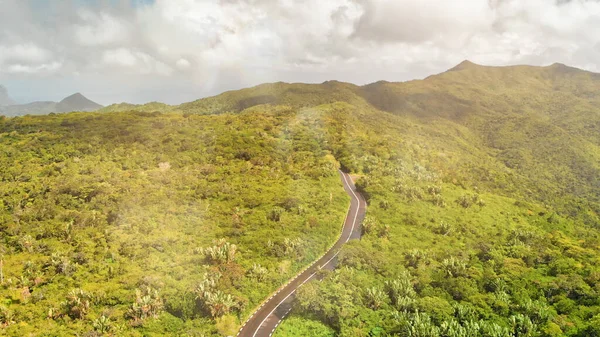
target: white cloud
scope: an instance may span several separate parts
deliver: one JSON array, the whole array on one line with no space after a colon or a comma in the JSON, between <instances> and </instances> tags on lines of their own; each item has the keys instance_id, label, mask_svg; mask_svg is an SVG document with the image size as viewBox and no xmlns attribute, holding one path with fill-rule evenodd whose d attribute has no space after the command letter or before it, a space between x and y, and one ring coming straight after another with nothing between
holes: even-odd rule
<instances>
[{"instance_id":1,"label":"white cloud","mask_svg":"<svg viewBox=\"0 0 600 337\"><path fill-rule=\"evenodd\" d=\"M50 62L52 63L34 65L18 64L11 64L6 67L6 72L13 74L33 74L48 73L52 73L60 69L62 65L58 62Z\"/></svg>"},{"instance_id":2,"label":"white cloud","mask_svg":"<svg viewBox=\"0 0 600 337\"><path fill-rule=\"evenodd\" d=\"M74 30L75 37L78 44L84 46L96 46L111 45L120 43L125 44L129 42L129 27L123 22L117 18L105 13L94 13L89 10L83 10L78 13L80 18L83 23L75 25Z\"/></svg>"},{"instance_id":3,"label":"white cloud","mask_svg":"<svg viewBox=\"0 0 600 337\"><path fill-rule=\"evenodd\" d=\"M486 26L493 16L493 12L487 1L465 1L423 0L418 1L408 0L378 0L376 1L359 1L364 10L363 14L357 22L355 36L367 41L420 43L433 40L444 40L448 42L448 38L459 39L465 35L469 35Z\"/></svg>"},{"instance_id":4,"label":"white cloud","mask_svg":"<svg viewBox=\"0 0 600 337\"><path fill-rule=\"evenodd\" d=\"M176 63L177 68L181 69L179 70L184 70L190 68L191 64L189 61L183 58L180 58Z\"/></svg>"},{"instance_id":5,"label":"white cloud","mask_svg":"<svg viewBox=\"0 0 600 337\"><path fill-rule=\"evenodd\" d=\"M30 1L0 0L0 75L27 74L30 82L53 73L59 78L70 78L73 86L88 86L108 83L106 96L128 93L138 95L127 100L173 100L187 99L268 81L318 81L334 79L363 83L379 80L404 80L442 71L467 58L480 63L498 65L524 63L540 65L562 62L592 70L600 69L600 2L589 0L556 1L542 0L480 0L458 1L435 0L306 0L301 2L289 0L157 0L151 5L132 7L126 2L98 2L86 5L76 2L48 2L34 7ZM183 93L165 89L156 96L156 87L174 88L179 83L186 83Z\"/></svg>"},{"instance_id":6,"label":"white cloud","mask_svg":"<svg viewBox=\"0 0 600 337\"><path fill-rule=\"evenodd\" d=\"M108 66L115 66L129 71L130 72L136 72L144 74L171 75L172 69L164 63L157 60L151 56L143 52L136 51L132 51L126 48L117 48L119 49L108 50L103 53L102 59L104 64Z\"/></svg>"},{"instance_id":7,"label":"white cloud","mask_svg":"<svg viewBox=\"0 0 600 337\"><path fill-rule=\"evenodd\" d=\"M6 46L0 46L0 61L14 61L30 63L35 63L44 62L51 58L51 52L32 43L28 43L24 44L18 44Z\"/></svg>"},{"instance_id":8,"label":"white cloud","mask_svg":"<svg viewBox=\"0 0 600 337\"><path fill-rule=\"evenodd\" d=\"M138 62L137 57L130 51L124 48L113 50L108 50L104 52L103 57L103 61L108 65L113 65L125 67L131 67L135 66Z\"/></svg>"}]
</instances>

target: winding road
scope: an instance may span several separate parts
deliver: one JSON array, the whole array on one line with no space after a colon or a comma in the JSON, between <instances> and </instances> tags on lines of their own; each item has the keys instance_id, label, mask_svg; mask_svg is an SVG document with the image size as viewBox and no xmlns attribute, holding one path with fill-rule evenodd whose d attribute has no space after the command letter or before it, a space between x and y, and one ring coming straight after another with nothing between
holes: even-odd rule
<instances>
[{"instance_id":1,"label":"winding road","mask_svg":"<svg viewBox=\"0 0 600 337\"><path fill-rule=\"evenodd\" d=\"M307 282L315 278L318 271L324 268L330 270L334 269L337 264L337 257L343 245L351 239L358 239L361 235L361 223L365 215L366 209L366 203L363 197L357 191L349 175L339 170L345 191L351 196L351 203L344 222L341 235L337 242L320 258L310 266L281 288L260 306L260 307L243 325L237 336L242 337L270 337L283 319L291 310L296 290Z\"/></svg>"}]
</instances>

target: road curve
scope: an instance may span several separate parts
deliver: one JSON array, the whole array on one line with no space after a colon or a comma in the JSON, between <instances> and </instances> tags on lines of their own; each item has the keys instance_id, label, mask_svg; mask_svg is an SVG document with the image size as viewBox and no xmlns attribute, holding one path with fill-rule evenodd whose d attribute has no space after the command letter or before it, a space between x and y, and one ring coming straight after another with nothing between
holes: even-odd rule
<instances>
[{"instance_id":1,"label":"road curve","mask_svg":"<svg viewBox=\"0 0 600 337\"><path fill-rule=\"evenodd\" d=\"M270 337L273 333L283 318L288 314L291 309L296 290L301 286L314 278L318 270L325 268L332 270L337 264L337 257L342 246L351 239L358 239L361 235L361 223L364 217L366 210L366 203L363 197L357 191L349 175L341 171L339 171L345 191L351 196L351 203L344 222L341 235L337 242L325 254L287 284L279 289L275 294L262 304L260 308L246 321L238 333L237 337Z\"/></svg>"}]
</instances>

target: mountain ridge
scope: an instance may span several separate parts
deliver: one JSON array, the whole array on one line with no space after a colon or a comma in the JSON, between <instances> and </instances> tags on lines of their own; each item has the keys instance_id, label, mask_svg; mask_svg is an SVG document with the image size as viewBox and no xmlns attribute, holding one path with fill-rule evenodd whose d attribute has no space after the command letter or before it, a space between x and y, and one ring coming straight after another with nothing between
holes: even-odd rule
<instances>
[{"instance_id":1,"label":"mountain ridge","mask_svg":"<svg viewBox=\"0 0 600 337\"><path fill-rule=\"evenodd\" d=\"M7 88L0 84L0 106L4 106L13 105L17 103L9 96Z\"/></svg>"},{"instance_id":2,"label":"mountain ridge","mask_svg":"<svg viewBox=\"0 0 600 337\"><path fill-rule=\"evenodd\" d=\"M568 74L574 76L587 76L593 79L600 78L599 74L558 63L547 66L517 65L498 66L480 65L468 60L465 60L455 66L443 72L431 75L425 78L399 82L382 80L362 85L334 80L325 81L319 84L315 83L291 83L279 81L263 83L250 87L234 90L229 90L222 93L175 105L169 105L159 102L151 102L143 104L117 103L104 107L101 112L126 111L130 110L141 111L178 111L186 113L216 114L227 112L238 112L250 107L262 104L291 104L295 106L311 106L318 103L330 103L338 99L345 102L348 98L347 93L352 92L362 99L367 99L373 90L388 91L389 95L398 96L398 89L405 87L411 87L410 92L428 83L436 85L448 84L442 82L450 76L455 76L453 80L457 81L471 80L487 73L487 83L491 78L501 84L513 75L497 78L489 77L494 73L532 73L539 72L545 77L560 76ZM306 90L311 91L321 97L307 103L294 97L294 92L304 94ZM326 97L327 91L333 89L335 97ZM518 84L509 81L503 86ZM376 106L383 106L379 102Z\"/></svg>"},{"instance_id":3,"label":"mountain ridge","mask_svg":"<svg viewBox=\"0 0 600 337\"><path fill-rule=\"evenodd\" d=\"M566 171L578 171L579 178L559 172L553 179L558 179L566 186L579 186L576 190L594 200L599 199L590 192L595 188L593 172L599 168L593 161L600 161L600 113L589 113L600 107L600 74L558 64L547 66L534 66L520 65L496 67L478 65L469 61L464 61L449 70L423 79L404 82L392 82L382 81L360 86L349 83L330 81L321 84L285 83L280 82L263 84L174 106L172 110L190 114L208 114L239 113L248 109L258 109L261 105L288 106L296 109L313 108L341 101L363 111L382 111L421 123L440 123L468 129L472 137L490 150L499 161L514 169L517 161L529 178L538 181L533 175L538 165L551 165L556 154L552 152L552 147L561 147L570 158L564 163ZM535 152L543 152L547 155L539 158ZM571 140L565 144L560 139L567 137ZM566 205L572 201L564 199ZM518 152L512 148L523 149ZM531 186L534 191L539 187ZM540 186L546 183L539 181Z\"/></svg>"},{"instance_id":4,"label":"mountain ridge","mask_svg":"<svg viewBox=\"0 0 600 337\"><path fill-rule=\"evenodd\" d=\"M518 65L496 66L481 65L465 60L446 71L423 78L401 82L379 81L363 85L358 85L351 83L332 80L326 81L320 84L276 82L265 83L243 89L227 91L215 96L211 96L173 106L174 109L184 111L197 110L205 108L210 110L209 106L214 106L218 101L234 96L244 96L247 103L262 96L263 100L258 99L256 104L265 104L265 97L283 95L287 97L274 99L270 103L286 101L291 91L305 90L320 91L320 87L344 88L356 91L386 86L395 87L408 87L412 90L420 88L429 90L433 88L423 88L424 84L430 83L435 85L448 84L443 82L451 78L455 81L463 81L483 78L489 86L491 81L496 81L500 84L509 85L524 84L523 82L517 83L511 78L517 74L521 77L525 75L536 75L545 79L549 77L566 75L577 76L581 79L587 78L593 80L600 78L600 74L557 63L547 66ZM228 106L233 111L241 111L238 109L247 105L238 102L239 106ZM203 113L223 112L221 108L216 111L195 111ZM506 72L506 76L501 75Z\"/></svg>"},{"instance_id":5,"label":"mountain ridge","mask_svg":"<svg viewBox=\"0 0 600 337\"><path fill-rule=\"evenodd\" d=\"M278 337L313 336L306 328L315 325L329 336L412 335L415 326L433 336L596 336L600 334L600 101L598 75L560 65L492 67L464 63L461 67L420 80L404 82L378 82L363 86L333 81L320 84L269 83L170 107L156 102L140 106L117 104L92 113L55 114L33 118L0 118L0 176L4 207L0 207L6 251L5 282L0 295L13 299L0 308L0 317L14 317L13 322L0 322L9 335L81 335L93 329L93 319L112 311L110 321L122 335L168 335L190 330L207 335L233 336L244 321L273 292L313 261L336 238L349 201L337 177L338 168L351 174L357 188L368 202L367 216L360 226L362 238L345 246L337 257L340 269L319 272L320 282L308 282L298 289L293 310L273 334ZM82 315L77 304L95 297ZM137 309L149 303L151 314ZM28 300L31 294L45 294L35 300Z\"/></svg>"},{"instance_id":6,"label":"mountain ridge","mask_svg":"<svg viewBox=\"0 0 600 337\"><path fill-rule=\"evenodd\" d=\"M86 111L84 112L94 111L102 108L103 106L92 101L87 98L80 93L75 93L63 99L59 102L47 101L39 101L23 104L15 104L3 106L0 105L0 115L4 115L8 117L27 115L43 115L51 113L61 113L77 111ZM2 91L0 87L0 100L2 95Z\"/></svg>"}]
</instances>

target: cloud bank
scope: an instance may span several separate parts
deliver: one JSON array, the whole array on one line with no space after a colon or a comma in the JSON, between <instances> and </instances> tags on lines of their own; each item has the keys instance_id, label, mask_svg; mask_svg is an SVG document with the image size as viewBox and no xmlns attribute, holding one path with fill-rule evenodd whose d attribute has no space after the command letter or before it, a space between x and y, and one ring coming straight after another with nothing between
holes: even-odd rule
<instances>
[{"instance_id":1,"label":"cloud bank","mask_svg":"<svg viewBox=\"0 0 600 337\"><path fill-rule=\"evenodd\" d=\"M600 2L593 0L480 0L458 1L436 0L177 0L134 1L96 0L0 0L0 80L19 100L56 99L79 90L104 104L116 101L141 102L155 100L177 103L228 90L270 81L288 81L317 82L334 79L362 84L383 79L395 81L419 78L445 70L465 59L492 65L523 64L543 65L560 62L594 71L600 70Z\"/></svg>"}]
</instances>

